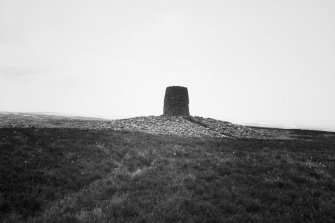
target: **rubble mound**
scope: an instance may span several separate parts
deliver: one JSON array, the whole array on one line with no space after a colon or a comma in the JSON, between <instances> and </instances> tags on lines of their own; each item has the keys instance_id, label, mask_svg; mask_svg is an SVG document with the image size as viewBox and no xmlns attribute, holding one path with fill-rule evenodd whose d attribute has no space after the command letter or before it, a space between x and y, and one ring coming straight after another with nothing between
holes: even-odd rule
<instances>
[{"instance_id":1,"label":"rubble mound","mask_svg":"<svg viewBox=\"0 0 335 223\"><path fill-rule=\"evenodd\" d=\"M115 120L98 128L111 128L117 130L139 131L152 134L173 135L193 137L214 137L225 138L229 137L238 138L267 138L272 137L267 132L253 129L249 127L230 123L209 118L195 117L187 116L183 117L172 116L168 117L164 116L151 116L147 117L139 117L127 119Z\"/></svg>"},{"instance_id":2,"label":"rubble mound","mask_svg":"<svg viewBox=\"0 0 335 223\"><path fill-rule=\"evenodd\" d=\"M54 116L36 115L32 116L16 114L17 115L2 115L0 122L0 128L70 128L89 129L100 130L109 129L121 131L136 131L159 135L175 135L183 137L191 137L240 138L257 138L261 139L266 138L274 138L273 131L269 131L264 129L256 129L248 126L238 125L228 122L207 118L192 116L148 116L125 119L108 120L100 119L94 119L74 117Z\"/></svg>"},{"instance_id":3,"label":"rubble mound","mask_svg":"<svg viewBox=\"0 0 335 223\"><path fill-rule=\"evenodd\" d=\"M180 116L150 116L148 117L140 117L128 119L116 120L110 123L112 128L116 130L120 130L139 131L148 133L152 134L173 135L195 137L227 137L226 135L211 131L209 128L202 126L188 120L184 117Z\"/></svg>"}]
</instances>

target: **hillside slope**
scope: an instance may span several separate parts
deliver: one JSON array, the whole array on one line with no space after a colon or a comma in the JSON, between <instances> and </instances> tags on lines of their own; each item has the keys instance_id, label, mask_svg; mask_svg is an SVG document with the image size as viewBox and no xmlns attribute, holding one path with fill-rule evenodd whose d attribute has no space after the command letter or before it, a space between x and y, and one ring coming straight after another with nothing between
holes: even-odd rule
<instances>
[{"instance_id":1,"label":"hillside slope","mask_svg":"<svg viewBox=\"0 0 335 223\"><path fill-rule=\"evenodd\" d=\"M284 140L273 137L273 130L257 129L242 127L234 132L230 129L218 128L221 122L197 117L177 121L196 124L202 132L214 132L214 123L220 135L214 138L212 134L189 137L182 135L177 127L174 133L143 128L146 117L115 121L114 126L124 125L121 131L108 127L106 120L70 120L70 118L46 118L42 123L29 116L28 125L19 127L17 123L25 123L24 119L12 117L12 128L8 120L0 129L0 221L5 222L176 222L283 222L335 222L335 142L333 133L294 130L275 130L277 136L282 131L294 137ZM155 127L158 122L165 122L165 127L157 128L167 130L168 121L154 117L149 117ZM262 131L268 131L268 136L261 138L256 135ZM247 129L253 132L246 135L241 134ZM145 124L148 128L148 120Z\"/></svg>"}]
</instances>

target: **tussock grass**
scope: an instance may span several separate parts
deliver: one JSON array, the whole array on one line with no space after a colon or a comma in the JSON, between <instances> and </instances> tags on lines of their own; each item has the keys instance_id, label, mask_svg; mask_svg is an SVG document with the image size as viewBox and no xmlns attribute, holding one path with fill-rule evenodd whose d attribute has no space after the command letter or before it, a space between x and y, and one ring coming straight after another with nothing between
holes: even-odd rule
<instances>
[{"instance_id":1,"label":"tussock grass","mask_svg":"<svg viewBox=\"0 0 335 223\"><path fill-rule=\"evenodd\" d=\"M21 129L0 129L0 158L1 172L0 193L1 222L230 222L335 222L335 160L334 141L319 138L306 140L208 139L153 135L135 132L123 132L108 130L94 130L33 128Z\"/></svg>"}]
</instances>

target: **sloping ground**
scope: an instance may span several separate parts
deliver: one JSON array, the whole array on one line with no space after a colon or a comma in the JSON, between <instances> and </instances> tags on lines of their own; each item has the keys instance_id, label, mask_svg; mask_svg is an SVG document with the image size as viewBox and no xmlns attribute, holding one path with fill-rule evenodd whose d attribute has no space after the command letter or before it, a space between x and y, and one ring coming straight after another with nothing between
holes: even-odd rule
<instances>
[{"instance_id":1,"label":"sloping ground","mask_svg":"<svg viewBox=\"0 0 335 223\"><path fill-rule=\"evenodd\" d=\"M170 117L154 116L115 120L88 119L32 114L0 114L0 222L250 222L335 222L335 134L331 132L300 130L285 130L243 126L208 118L196 117Z\"/></svg>"},{"instance_id":2,"label":"sloping ground","mask_svg":"<svg viewBox=\"0 0 335 223\"><path fill-rule=\"evenodd\" d=\"M334 141L315 139L309 141L303 140L294 140L181 137L173 135L161 135L149 134L133 131L117 131L109 129L43 128L1 128L0 136L0 222L173 222L335 222L335 162Z\"/></svg>"},{"instance_id":3,"label":"sloping ground","mask_svg":"<svg viewBox=\"0 0 335 223\"><path fill-rule=\"evenodd\" d=\"M41 128L45 127L52 128L71 128L90 129L101 130L106 129L136 131L153 134L172 135L192 137L214 137L223 138L227 137L242 138L277 138L284 137L289 138L288 132L283 130L268 130L252 128L245 126L208 118L196 117L174 117L156 116L138 117L134 118L113 120L84 119L56 116L35 115L23 114L0 114L0 128L9 127L29 128L34 127Z\"/></svg>"}]
</instances>

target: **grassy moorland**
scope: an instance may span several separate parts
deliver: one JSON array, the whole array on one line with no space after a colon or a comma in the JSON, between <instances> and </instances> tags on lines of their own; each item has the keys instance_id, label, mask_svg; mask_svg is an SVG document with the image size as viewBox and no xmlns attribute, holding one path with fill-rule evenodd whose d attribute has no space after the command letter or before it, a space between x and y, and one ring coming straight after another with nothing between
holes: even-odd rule
<instances>
[{"instance_id":1,"label":"grassy moorland","mask_svg":"<svg viewBox=\"0 0 335 223\"><path fill-rule=\"evenodd\" d=\"M335 143L334 136L330 134L324 136L318 132L296 131L297 139L287 140L225 139L185 138L186 137L150 135L145 133L107 130L83 130L72 128L1 128L0 136L0 222L163 222L335 222Z\"/></svg>"}]
</instances>

